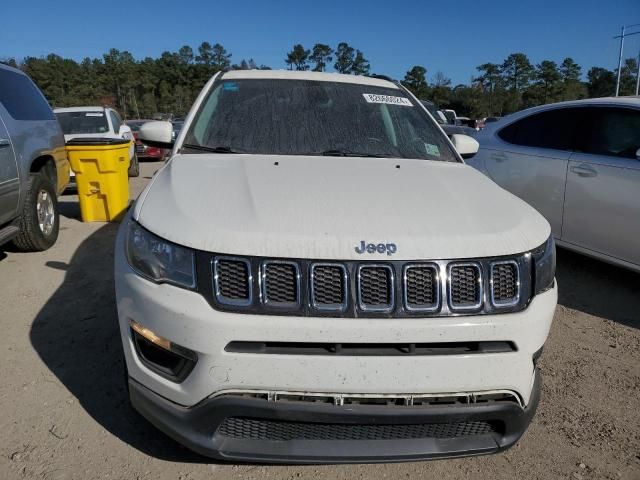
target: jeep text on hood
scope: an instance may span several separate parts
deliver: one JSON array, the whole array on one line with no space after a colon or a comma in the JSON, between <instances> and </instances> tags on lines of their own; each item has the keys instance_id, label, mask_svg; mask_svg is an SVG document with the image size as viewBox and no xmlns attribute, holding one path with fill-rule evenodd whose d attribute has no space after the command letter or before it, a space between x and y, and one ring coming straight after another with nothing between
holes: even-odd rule
<instances>
[{"instance_id":1,"label":"jeep text on hood","mask_svg":"<svg viewBox=\"0 0 640 480\"><path fill-rule=\"evenodd\" d=\"M541 386L537 364L550 328L556 303L555 250L548 223L533 209L463 162L454 145L467 156L474 154L474 139L454 136L452 143L418 100L400 85L387 79L311 72L236 71L218 74L202 90L173 146L172 157L157 173L121 224L115 251L116 298L131 402L138 412L170 436L198 452L224 460L291 463L329 463L403 461L500 452L517 442L536 412ZM139 138L161 148L172 147L171 124L151 121L140 128Z\"/></svg>"}]
</instances>

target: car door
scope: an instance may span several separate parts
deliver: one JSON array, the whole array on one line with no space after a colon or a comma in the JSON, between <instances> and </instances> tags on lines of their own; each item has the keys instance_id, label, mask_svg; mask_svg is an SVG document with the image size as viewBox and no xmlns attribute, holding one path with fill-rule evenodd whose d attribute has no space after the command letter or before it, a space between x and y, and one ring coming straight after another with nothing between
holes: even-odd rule
<instances>
[{"instance_id":1,"label":"car door","mask_svg":"<svg viewBox=\"0 0 640 480\"><path fill-rule=\"evenodd\" d=\"M607 106L589 107L583 118L583 132L576 144L576 152L571 155L567 177L564 217L563 240L586 249L640 266L640 161L636 155L640 145L640 109Z\"/></svg>"},{"instance_id":2,"label":"car door","mask_svg":"<svg viewBox=\"0 0 640 480\"><path fill-rule=\"evenodd\" d=\"M528 203L541 213L550 223L553 235L557 238L561 238L566 174L572 140L574 135L573 122L576 114L574 108L557 108L539 112L520 118L497 130L491 143L485 147L481 142L484 158L484 164L488 174L496 183Z\"/></svg>"},{"instance_id":3,"label":"car door","mask_svg":"<svg viewBox=\"0 0 640 480\"><path fill-rule=\"evenodd\" d=\"M15 217L18 206L19 198L19 177L16 159L11 140L6 126L0 114L0 226Z\"/></svg>"}]
</instances>

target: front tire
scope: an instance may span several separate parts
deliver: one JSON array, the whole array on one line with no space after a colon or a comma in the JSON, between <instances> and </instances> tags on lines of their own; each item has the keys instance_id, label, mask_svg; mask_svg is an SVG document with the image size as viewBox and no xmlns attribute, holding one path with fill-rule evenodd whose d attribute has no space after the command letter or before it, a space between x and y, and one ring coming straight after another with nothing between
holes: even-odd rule
<instances>
[{"instance_id":1,"label":"front tire","mask_svg":"<svg viewBox=\"0 0 640 480\"><path fill-rule=\"evenodd\" d=\"M59 229L59 215L57 198L54 186L50 179L42 172L29 174L26 196L20 220L20 232L13 242L16 248L22 251L44 251L54 245L58 237Z\"/></svg>"},{"instance_id":2,"label":"front tire","mask_svg":"<svg viewBox=\"0 0 640 480\"><path fill-rule=\"evenodd\" d=\"M131 160L130 165L128 171L128 176L131 177L138 177L140 172L139 165L139 161L137 155L137 153L133 153L135 154Z\"/></svg>"}]
</instances>

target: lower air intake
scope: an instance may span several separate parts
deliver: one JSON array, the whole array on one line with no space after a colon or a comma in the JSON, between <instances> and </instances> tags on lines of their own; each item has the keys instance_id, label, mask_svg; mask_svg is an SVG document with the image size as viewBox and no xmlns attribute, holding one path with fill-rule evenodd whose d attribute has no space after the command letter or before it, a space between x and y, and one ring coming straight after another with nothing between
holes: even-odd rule
<instances>
[{"instance_id":1,"label":"lower air intake","mask_svg":"<svg viewBox=\"0 0 640 480\"><path fill-rule=\"evenodd\" d=\"M330 423L314 423L283 421L237 417L230 417L225 420L218 430L219 434L236 439L270 441L315 440L395 440L428 438L443 439L481 435L493 433L495 430L491 423L484 421L472 421L448 423L388 424L352 424Z\"/></svg>"}]
</instances>

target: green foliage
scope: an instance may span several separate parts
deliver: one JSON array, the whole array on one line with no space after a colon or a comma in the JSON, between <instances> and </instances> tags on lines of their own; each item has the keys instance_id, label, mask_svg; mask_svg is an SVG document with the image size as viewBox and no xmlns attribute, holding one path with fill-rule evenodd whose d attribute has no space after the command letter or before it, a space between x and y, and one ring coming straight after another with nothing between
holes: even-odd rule
<instances>
[{"instance_id":1,"label":"green foliage","mask_svg":"<svg viewBox=\"0 0 640 480\"><path fill-rule=\"evenodd\" d=\"M355 49L347 44L346 42L340 42L335 51L336 57L336 61L334 64L334 68L338 73L347 74L351 73L351 70L353 65L355 53Z\"/></svg>"},{"instance_id":2,"label":"green foliage","mask_svg":"<svg viewBox=\"0 0 640 480\"><path fill-rule=\"evenodd\" d=\"M324 72L327 66L333 59L332 55L333 51L329 45L317 43L313 47L309 60L315 63L313 71L320 72Z\"/></svg>"},{"instance_id":3,"label":"green foliage","mask_svg":"<svg viewBox=\"0 0 640 480\"><path fill-rule=\"evenodd\" d=\"M219 43L202 42L195 53L190 46L184 45L176 52L164 52L157 58L148 57L137 61L129 52L112 49L100 58L86 58L79 62L52 54L45 57L27 57L21 63L12 58L0 59L1 63L21 68L33 78L53 106L109 105L118 109L125 118L147 118L158 112L171 113L180 116L186 114L204 84L218 71L228 69L271 69L265 65L258 66L252 58L232 65L230 53ZM468 85L457 85L452 88L450 79L441 72L435 73L430 85L427 79L427 68L415 64L405 75L401 83L419 98L434 101L440 108L453 108L458 114L476 118L507 114L526 107L552 102L590 97L614 95L617 72L595 66L588 71L586 83L581 80L581 67L569 56L559 64L545 59L534 67L524 53L512 53L501 64L485 63L475 67L479 75ZM370 64L363 52L342 41L334 51L328 44L316 43L310 51L297 43L284 60L290 69L325 71L333 61L335 71L346 74L367 75L370 71ZM621 74L620 95L630 95L635 92L637 60L630 58L625 60Z\"/></svg>"},{"instance_id":4,"label":"green foliage","mask_svg":"<svg viewBox=\"0 0 640 480\"><path fill-rule=\"evenodd\" d=\"M288 65L290 70L294 69L300 71L305 71L309 69L309 65L307 63L310 54L310 50L305 50L301 44L295 44L291 52L288 53L285 62Z\"/></svg>"},{"instance_id":5,"label":"green foliage","mask_svg":"<svg viewBox=\"0 0 640 480\"><path fill-rule=\"evenodd\" d=\"M415 65L410 70L406 72L405 76L401 83L419 99L427 99L429 90L426 78L426 73L427 71L425 67L419 65Z\"/></svg>"},{"instance_id":6,"label":"green foliage","mask_svg":"<svg viewBox=\"0 0 640 480\"><path fill-rule=\"evenodd\" d=\"M370 65L369 61L365 59L363 54L360 50L356 50L356 54L351 66L351 73L355 75L368 75L370 72Z\"/></svg>"},{"instance_id":7,"label":"green foliage","mask_svg":"<svg viewBox=\"0 0 640 480\"><path fill-rule=\"evenodd\" d=\"M600 97L613 95L615 91L616 76L613 72L601 67L593 67L587 72L588 84L588 91L589 97Z\"/></svg>"}]
</instances>

